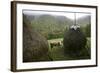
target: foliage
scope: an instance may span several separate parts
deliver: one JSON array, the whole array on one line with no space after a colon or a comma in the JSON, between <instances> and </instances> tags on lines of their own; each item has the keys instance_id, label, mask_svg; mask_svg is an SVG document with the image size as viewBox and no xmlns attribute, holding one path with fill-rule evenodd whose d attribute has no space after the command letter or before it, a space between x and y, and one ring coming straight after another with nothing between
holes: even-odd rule
<instances>
[{"instance_id":1,"label":"foliage","mask_svg":"<svg viewBox=\"0 0 100 73\"><path fill-rule=\"evenodd\" d=\"M65 29L65 26L67 26L67 21L65 20L60 20L54 17L55 16L45 15L41 15L40 17L32 21L31 24L33 26L33 30L34 29L40 33L48 39L60 38L63 37L63 33Z\"/></svg>"},{"instance_id":2,"label":"foliage","mask_svg":"<svg viewBox=\"0 0 100 73\"><path fill-rule=\"evenodd\" d=\"M65 32L64 37L63 43L64 47L65 54L70 55L74 57L78 57L80 55L80 51L85 48L86 42L87 40L85 36L81 30L80 28L75 30L73 29L69 29L69 30Z\"/></svg>"},{"instance_id":3,"label":"foliage","mask_svg":"<svg viewBox=\"0 0 100 73\"><path fill-rule=\"evenodd\" d=\"M89 24L88 23L85 29L85 32L87 37L91 37L91 25Z\"/></svg>"},{"instance_id":4,"label":"foliage","mask_svg":"<svg viewBox=\"0 0 100 73\"><path fill-rule=\"evenodd\" d=\"M81 27L81 28L86 37L91 37L91 25L89 24L85 25L87 26Z\"/></svg>"}]
</instances>

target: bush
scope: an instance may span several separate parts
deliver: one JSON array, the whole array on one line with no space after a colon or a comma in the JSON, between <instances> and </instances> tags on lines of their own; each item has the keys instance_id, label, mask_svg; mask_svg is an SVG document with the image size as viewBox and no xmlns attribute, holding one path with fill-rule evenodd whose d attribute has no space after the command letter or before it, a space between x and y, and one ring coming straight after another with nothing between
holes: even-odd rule
<instances>
[{"instance_id":1,"label":"bush","mask_svg":"<svg viewBox=\"0 0 100 73\"><path fill-rule=\"evenodd\" d=\"M85 49L86 41L87 41L85 36L81 30L82 29L78 28L76 30L72 28L71 28L66 32L65 30L64 38L63 42L65 55L68 55L72 57L76 57L80 56L80 54L81 50Z\"/></svg>"}]
</instances>

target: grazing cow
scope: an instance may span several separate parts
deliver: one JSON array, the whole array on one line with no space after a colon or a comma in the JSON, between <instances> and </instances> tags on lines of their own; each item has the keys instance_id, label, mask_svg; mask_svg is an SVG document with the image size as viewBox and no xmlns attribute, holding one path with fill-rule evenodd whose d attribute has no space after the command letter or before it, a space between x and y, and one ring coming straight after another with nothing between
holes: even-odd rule
<instances>
[{"instance_id":1,"label":"grazing cow","mask_svg":"<svg viewBox=\"0 0 100 73\"><path fill-rule=\"evenodd\" d=\"M53 48L55 46L61 46L61 43L59 42L54 42L50 43L51 48Z\"/></svg>"}]
</instances>

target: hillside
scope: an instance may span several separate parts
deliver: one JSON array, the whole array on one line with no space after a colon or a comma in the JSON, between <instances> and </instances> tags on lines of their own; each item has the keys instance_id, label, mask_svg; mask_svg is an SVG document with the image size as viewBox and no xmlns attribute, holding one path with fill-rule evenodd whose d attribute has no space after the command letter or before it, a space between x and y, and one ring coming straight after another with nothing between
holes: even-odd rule
<instances>
[{"instance_id":1,"label":"hillside","mask_svg":"<svg viewBox=\"0 0 100 73\"><path fill-rule=\"evenodd\" d=\"M33 14L28 15L25 15L24 13L23 17L24 16L25 21L31 23L31 25L33 29L33 30L37 31L48 39L56 38L60 38L64 36L63 35L66 29L68 29L69 26L73 25L73 23L74 21L65 16L56 15L44 14L39 15L41 14L37 15L39 14L34 15L36 14L32 15ZM84 16L86 17L82 17L77 20L77 23L82 27L87 26L85 25L90 24L90 16Z\"/></svg>"},{"instance_id":2,"label":"hillside","mask_svg":"<svg viewBox=\"0 0 100 73\"><path fill-rule=\"evenodd\" d=\"M33 28L35 30L39 32L47 38L47 39L60 37L64 35L63 34L66 28L68 28L69 25L72 25L72 21L66 17L64 16L60 16L46 15L41 15L37 16L33 16L33 18L34 19L29 19L32 18L32 16L28 16L29 21L30 21Z\"/></svg>"}]
</instances>

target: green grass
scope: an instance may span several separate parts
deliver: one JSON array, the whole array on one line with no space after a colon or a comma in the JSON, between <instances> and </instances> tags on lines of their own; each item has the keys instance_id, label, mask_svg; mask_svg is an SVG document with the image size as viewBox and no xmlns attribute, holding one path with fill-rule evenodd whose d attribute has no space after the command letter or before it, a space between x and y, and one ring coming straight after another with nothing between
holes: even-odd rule
<instances>
[{"instance_id":1,"label":"green grass","mask_svg":"<svg viewBox=\"0 0 100 73\"><path fill-rule=\"evenodd\" d=\"M64 53L63 45L61 46L55 46L52 48L51 49L50 45L49 43L49 48L50 54L49 54L51 58L55 61L62 60L74 60L78 58L72 58L68 56L65 56ZM57 39L48 40L48 43L52 42L56 42L64 40L61 38L59 38ZM90 49L90 38L87 38L88 41L87 42L88 49ZM87 56L86 55L86 57L87 57Z\"/></svg>"}]
</instances>

